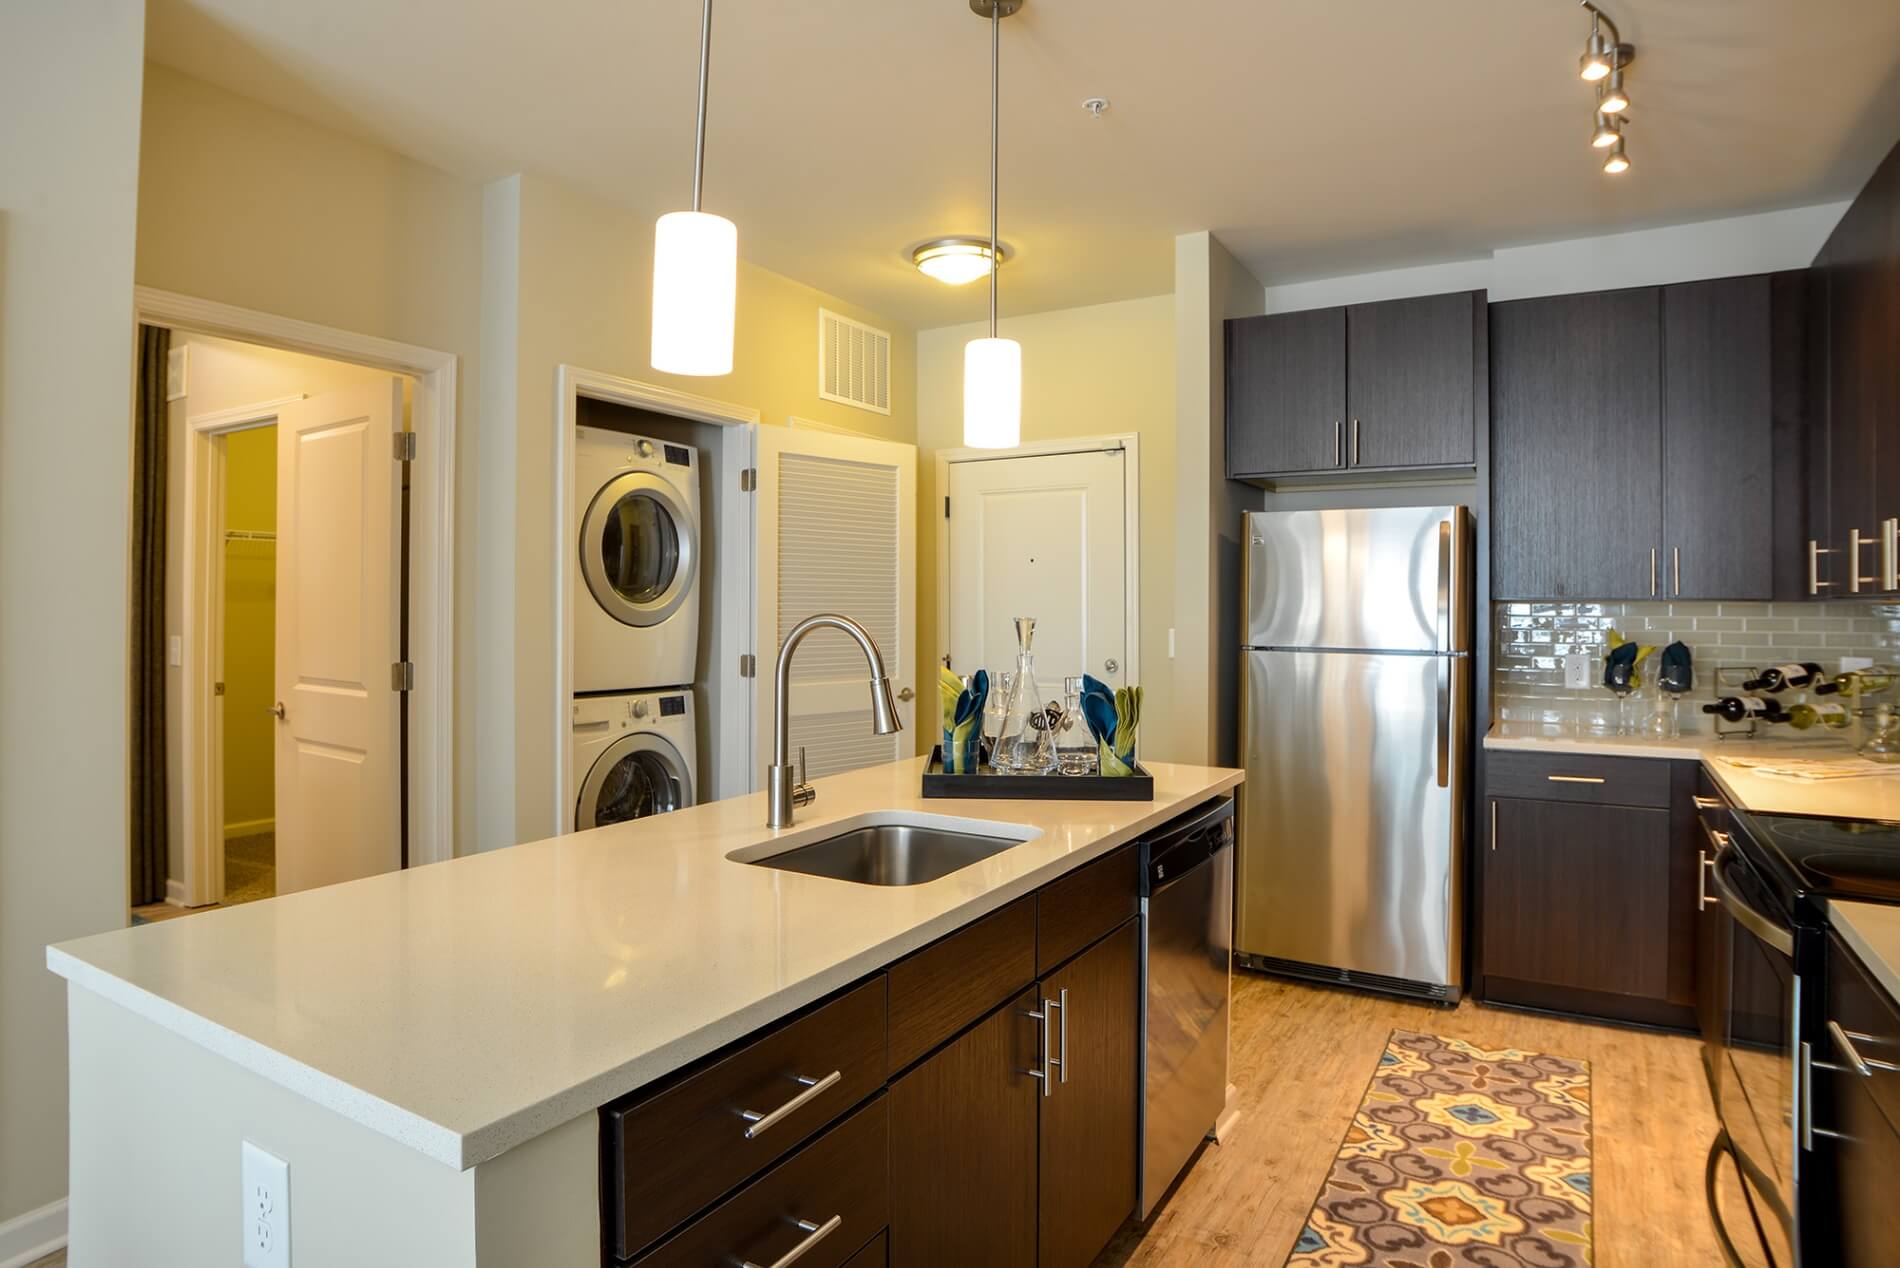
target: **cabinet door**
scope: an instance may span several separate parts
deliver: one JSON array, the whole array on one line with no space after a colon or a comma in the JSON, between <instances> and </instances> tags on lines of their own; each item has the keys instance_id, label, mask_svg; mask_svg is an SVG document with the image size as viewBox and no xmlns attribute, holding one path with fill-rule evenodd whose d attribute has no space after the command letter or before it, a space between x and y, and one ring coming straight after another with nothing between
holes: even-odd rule
<instances>
[{"instance_id":1,"label":"cabinet door","mask_svg":"<svg viewBox=\"0 0 1900 1268\"><path fill-rule=\"evenodd\" d=\"M1227 406L1229 475L1242 476L1334 470L1345 465L1345 310L1334 308L1231 320L1227 324Z\"/></svg>"},{"instance_id":2,"label":"cabinet door","mask_svg":"<svg viewBox=\"0 0 1900 1268\"><path fill-rule=\"evenodd\" d=\"M1671 832L1669 811L1604 805L1493 798L1494 834L1484 861L1484 965L1487 976L1584 991L1665 999L1669 992Z\"/></svg>"},{"instance_id":3,"label":"cabinet door","mask_svg":"<svg viewBox=\"0 0 1900 1268\"><path fill-rule=\"evenodd\" d=\"M1478 298L1468 292L1351 306L1346 312L1347 356L1348 466L1371 468L1469 466L1475 461L1473 424L1474 308Z\"/></svg>"},{"instance_id":4,"label":"cabinet door","mask_svg":"<svg viewBox=\"0 0 1900 1268\"><path fill-rule=\"evenodd\" d=\"M1827 275L1829 320L1829 503L1834 587L1830 594L1837 598L1878 588L1878 531L1881 514L1875 505L1882 383L1894 354L1890 340L1896 336L1881 285L1882 260L1888 248L1887 220L1871 187L1849 209L1829 242ZM1863 544L1856 553L1853 546L1856 529Z\"/></svg>"},{"instance_id":5,"label":"cabinet door","mask_svg":"<svg viewBox=\"0 0 1900 1268\"><path fill-rule=\"evenodd\" d=\"M1664 593L1672 598L1772 599L1775 481L1778 475L1791 481L1788 495L1801 495L1799 454L1777 455L1773 436L1770 277L1760 275L1670 286L1663 290L1663 465L1669 477L1663 505Z\"/></svg>"},{"instance_id":6,"label":"cabinet door","mask_svg":"<svg viewBox=\"0 0 1900 1268\"><path fill-rule=\"evenodd\" d=\"M1493 598L1650 598L1660 592L1661 420L1659 297L1653 288L1510 302L1491 306Z\"/></svg>"},{"instance_id":7,"label":"cabinet door","mask_svg":"<svg viewBox=\"0 0 1900 1268\"><path fill-rule=\"evenodd\" d=\"M1035 1011L1035 993L1028 990L891 1085L891 1212L889 1228L889 1262L898 1268L960 1268L973 1264L1034 1268L1037 1251L1037 1142L1039 1083L1028 1072L1037 1068L1040 1024L1026 1014Z\"/></svg>"},{"instance_id":8,"label":"cabinet door","mask_svg":"<svg viewBox=\"0 0 1900 1268\"><path fill-rule=\"evenodd\" d=\"M1086 1268L1135 1210L1139 1059L1139 921L1130 921L1043 980L1043 1002L1057 1001L1054 1030L1059 1067L1049 1095L1041 1100L1039 1268Z\"/></svg>"}]
</instances>

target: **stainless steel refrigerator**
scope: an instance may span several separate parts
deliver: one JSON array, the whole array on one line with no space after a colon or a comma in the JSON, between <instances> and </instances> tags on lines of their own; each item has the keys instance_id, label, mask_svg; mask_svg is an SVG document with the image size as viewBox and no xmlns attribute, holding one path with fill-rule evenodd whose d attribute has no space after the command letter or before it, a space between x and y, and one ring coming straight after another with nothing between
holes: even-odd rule
<instances>
[{"instance_id":1,"label":"stainless steel refrigerator","mask_svg":"<svg viewBox=\"0 0 1900 1268\"><path fill-rule=\"evenodd\" d=\"M1252 968L1437 999L1456 999L1462 980L1461 889L1471 690L1471 537L1469 512L1463 506L1252 513L1245 516L1244 633L1240 741L1248 779L1241 790L1235 954Z\"/></svg>"}]
</instances>

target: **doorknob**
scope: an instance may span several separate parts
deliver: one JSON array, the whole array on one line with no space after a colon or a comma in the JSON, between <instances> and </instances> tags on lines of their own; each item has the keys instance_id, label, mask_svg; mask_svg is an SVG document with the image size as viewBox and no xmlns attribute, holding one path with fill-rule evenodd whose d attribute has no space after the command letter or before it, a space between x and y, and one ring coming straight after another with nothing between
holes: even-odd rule
<instances>
[{"instance_id":1,"label":"doorknob","mask_svg":"<svg viewBox=\"0 0 1900 1268\"><path fill-rule=\"evenodd\" d=\"M1104 661L1104 671L1111 675L1117 673L1119 669L1119 665L1117 659L1110 658Z\"/></svg>"},{"instance_id":2,"label":"doorknob","mask_svg":"<svg viewBox=\"0 0 1900 1268\"><path fill-rule=\"evenodd\" d=\"M907 686L899 690L896 697L901 701L908 702L914 698L915 692L911 687Z\"/></svg>"},{"instance_id":3,"label":"doorknob","mask_svg":"<svg viewBox=\"0 0 1900 1268\"><path fill-rule=\"evenodd\" d=\"M287 716L287 711L285 705L280 701L271 706L267 706L265 711L273 715L279 720L285 720Z\"/></svg>"}]
</instances>

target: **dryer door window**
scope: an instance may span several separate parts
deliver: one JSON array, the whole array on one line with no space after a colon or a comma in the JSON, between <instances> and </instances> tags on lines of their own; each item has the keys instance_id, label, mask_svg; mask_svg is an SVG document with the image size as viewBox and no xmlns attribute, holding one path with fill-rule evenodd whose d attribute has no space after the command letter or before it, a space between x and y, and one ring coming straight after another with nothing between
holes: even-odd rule
<instances>
[{"instance_id":1,"label":"dryer door window","mask_svg":"<svg viewBox=\"0 0 1900 1268\"><path fill-rule=\"evenodd\" d=\"M613 479L597 493L582 524L581 567L591 593L604 610L627 625L648 626L658 624L679 609L689 595L697 554L691 526L677 497L664 480L647 473L627 473Z\"/></svg>"},{"instance_id":2,"label":"dryer door window","mask_svg":"<svg viewBox=\"0 0 1900 1268\"><path fill-rule=\"evenodd\" d=\"M582 788L575 823L579 830L660 814L694 805L691 780L678 751L664 739L648 734L635 734L616 742L595 762Z\"/></svg>"}]
</instances>

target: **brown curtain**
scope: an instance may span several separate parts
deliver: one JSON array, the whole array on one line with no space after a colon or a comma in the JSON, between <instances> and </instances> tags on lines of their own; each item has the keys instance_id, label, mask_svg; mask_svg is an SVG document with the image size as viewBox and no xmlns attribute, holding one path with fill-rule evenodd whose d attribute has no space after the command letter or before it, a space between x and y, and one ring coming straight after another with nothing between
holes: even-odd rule
<instances>
[{"instance_id":1,"label":"brown curtain","mask_svg":"<svg viewBox=\"0 0 1900 1268\"><path fill-rule=\"evenodd\" d=\"M170 331L142 324L133 446L132 488L130 678L130 849L131 903L137 905L162 901L166 891L169 831L166 714L166 595L168 442L167 375Z\"/></svg>"}]
</instances>

